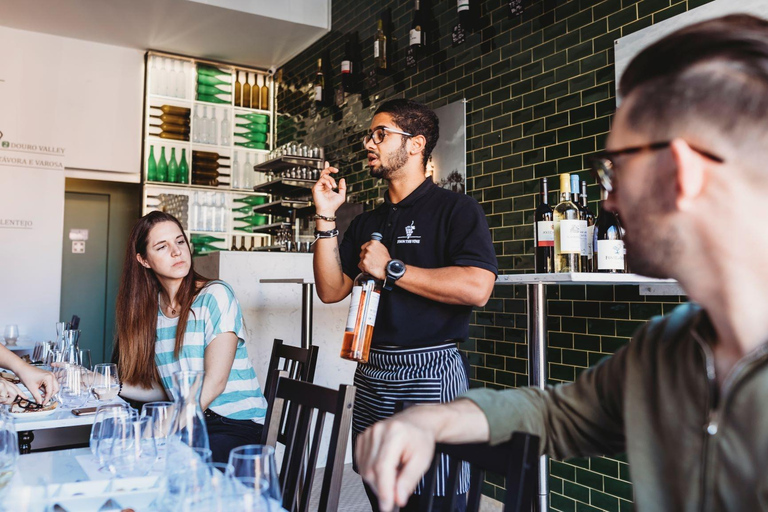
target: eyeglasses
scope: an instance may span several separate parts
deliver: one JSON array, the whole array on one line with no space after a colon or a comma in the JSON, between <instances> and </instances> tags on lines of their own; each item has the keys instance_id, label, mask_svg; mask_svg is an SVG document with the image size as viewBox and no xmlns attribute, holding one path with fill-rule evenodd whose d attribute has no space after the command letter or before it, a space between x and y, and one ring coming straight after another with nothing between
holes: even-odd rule
<instances>
[{"instance_id":1,"label":"eyeglasses","mask_svg":"<svg viewBox=\"0 0 768 512\"><path fill-rule=\"evenodd\" d=\"M377 145L381 144L388 133L393 133L398 134L409 137L412 137L413 135L409 133L384 126L380 126L375 128L369 133L363 137L363 141L364 145L367 145L369 141L373 141Z\"/></svg>"},{"instance_id":2,"label":"eyeglasses","mask_svg":"<svg viewBox=\"0 0 768 512\"><path fill-rule=\"evenodd\" d=\"M634 154L646 151L656 151L670 146L672 141L666 141L625 148L617 150L600 152L588 158L588 161L592 172L596 180L601 187L608 192L613 192L613 187L612 183L615 176L615 159L620 156ZM724 163L724 159L710 152L689 144L689 147L703 156L712 160L718 163Z\"/></svg>"},{"instance_id":3,"label":"eyeglasses","mask_svg":"<svg viewBox=\"0 0 768 512\"><path fill-rule=\"evenodd\" d=\"M21 408L25 410L32 411L42 409L43 405L29 400L18 395L14 400L13 404L17 405Z\"/></svg>"}]
</instances>

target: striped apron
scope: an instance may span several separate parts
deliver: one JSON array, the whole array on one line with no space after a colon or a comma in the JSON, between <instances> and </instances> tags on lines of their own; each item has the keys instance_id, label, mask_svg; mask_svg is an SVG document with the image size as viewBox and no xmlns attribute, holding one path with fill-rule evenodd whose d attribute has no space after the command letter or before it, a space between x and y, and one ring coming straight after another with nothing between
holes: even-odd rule
<instances>
[{"instance_id":1,"label":"striped apron","mask_svg":"<svg viewBox=\"0 0 768 512\"><path fill-rule=\"evenodd\" d=\"M468 390L468 378L462 357L454 342L441 345L417 348L393 347L371 347L368 363L358 364L353 383L357 388L352 425L353 444L357 435L373 424L394 415L396 402L427 403L433 404L449 402ZM444 496L448 477L448 460L442 454L437 473L435 496ZM458 494L466 493L469 486L469 464L462 463ZM421 494L424 484L423 478L414 493Z\"/></svg>"}]
</instances>

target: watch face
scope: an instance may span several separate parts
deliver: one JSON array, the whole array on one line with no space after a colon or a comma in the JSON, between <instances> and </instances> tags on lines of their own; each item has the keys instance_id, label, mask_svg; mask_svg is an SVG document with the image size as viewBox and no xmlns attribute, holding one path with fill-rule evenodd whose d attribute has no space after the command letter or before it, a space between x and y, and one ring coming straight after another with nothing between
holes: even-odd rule
<instances>
[{"instance_id":1,"label":"watch face","mask_svg":"<svg viewBox=\"0 0 768 512\"><path fill-rule=\"evenodd\" d=\"M389 262L387 270L389 274L394 277L398 277L402 275L405 270L405 266L403 262L399 260L393 260Z\"/></svg>"}]
</instances>

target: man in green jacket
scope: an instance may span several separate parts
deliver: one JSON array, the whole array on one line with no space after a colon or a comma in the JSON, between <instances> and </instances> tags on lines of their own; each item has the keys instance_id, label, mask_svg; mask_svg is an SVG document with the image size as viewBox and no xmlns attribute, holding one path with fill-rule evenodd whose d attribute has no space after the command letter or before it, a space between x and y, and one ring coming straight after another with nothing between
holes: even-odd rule
<instances>
[{"instance_id":1,"label":"man in green jacket","mask_svg":"<svg viewBox=\"0 0 768 512\"><path fill-rule=\"evenodd\" d=\"M404 504L431 461L435 443L504 442L516 430L540 435L542 453L558 458L628 453L638 511L768 511L768 230L764 222L768 184L768 22L740 14L708 21L679 30L644 50L630 63L619 84L624 101L617 111L605 151L594 161L600 184L610 192L608 207L619 212L627 233L626 241L630 266L641 275L677 279L693 301L647 323L621 351L581 374L575 382L543 390L532 388L498 391L477 388L451 404L415 407L373 426L358 439L358 461L363 477L376 489L382 510Z\"/></svg>"}]
</instances>

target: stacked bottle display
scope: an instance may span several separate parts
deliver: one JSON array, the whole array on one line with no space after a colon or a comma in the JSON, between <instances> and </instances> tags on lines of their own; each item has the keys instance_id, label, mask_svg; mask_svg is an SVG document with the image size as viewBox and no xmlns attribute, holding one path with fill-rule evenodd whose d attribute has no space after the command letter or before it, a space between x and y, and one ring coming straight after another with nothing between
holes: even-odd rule
<instances>
[{"instance_id":1,"label":"stacked bottle display","mask_svg":"<svg viewBox=\"0 0 768 512\"><path fill-rule=\"evenodd\" d=\"M229 161L230 157L215 152L197 151L192 151L192 185L220 187L218 186L229 187L231 175Z\"/></svg>"},{"instance_id":2,"label":"stacked bottle display","mask_svg":"<svg viewBox=\"0 0 768 512\"><path fill-rule=\"evenodd\" d=\"M196 100L202 102L228 105L232 105L232 94L231 71L219 68L214 66L198 63L196 67Z\"/></svg>"},{"instance_id":3,"label":"stacked bottle display","mask_svg":"<svg viewBox=\"0 0 768 512\"><path fill-rule=\"evenodd\" d=\"M269 87L265 75L244 71L236 71L234 90L234 103L235 107L239 107L260 110L270 110L269 99Z\"/></svg>"},{"instance_id":4,"label":"stacked bottle display","mask_svg":"<svg viewBox=\"0 0 768 512\"><path fill-rule=\"evenodd\" d=\"M232 229L247 232L254 232L254 228L260 226L267 224L268 220L267 215L253 213L253 207L267 203L267 196L245 196L245 197L233 199L233 205L232 212L234 225Z\"/></svg>"},{"instance_id":5,"label":"stacked bottle display","mask_svg":"<svg viewBox=\"0 0 768 512\"><path fill-rule=\"evenodd\" d=\"M165 212L172 215L178 219L184 229L189 229L189 197L184 194L179 194L161 193L156 195L148 195L146 198L156 200L155 204L151 205L153 209Z\"/></svg>"},{"instance_id":6,"label":"stacked bottle display","mask_svg":"<svg viewBox=\"0 0 768 512\"><path fill-rule=\"evenodd\" d=\"M183 99L187 99L187 78L191 70L191 63L187 61L183 60L153 55L150 58L150 79L149 86L150 94Z\"/></svg>"},{"instance_id":7,"label":"stacked bottle display","mask_svg":"<svg viewBox=\"0 0 768 512\"><path fill-rule=\"evenodd\" d=\"M599 216L596 218L588 206L586 181L579 181L578 175L560 174L560 201L553 210L548 203L548 186L546 178L542 178L540 203L534 214L534 236L535 268L536 273L599 272L626 272L625 251L622 239L622 229L617 216L603 207L606 196L603 195Z\"/></svg>"},{"instance_id":8,"label":"stacked bottle display","mask_svg":"<svg viewBox=\"0 0 768 512\"><path fill-rule=\"evenodd\" d=\"M235 113L235 129L233 136L235 145L251 149L257 149L266 150L269 130L269 116L264 114L252 113Z\"/></svg>"},{"instance_id":9,"label":"stacked bottle display","mask_svg":"<svg viewBox=\"0 0 768 512\"><path fill-rule=\"evenodd\" d=\"M262 154L253 154L245 151L241 152L233 151L232 171L233 175L232 180L232 188L252 191L255 186L262 183L265 178L259 173L254 172L254 166L266 160L266 156Z\"/></svg>"},{"instance_id":10,"label":"stacked bottle display","mask_svg":"<svg viewBox=\"0 0 768 512\"><path fill-rule=\"evenodd\" d=\"M209 192L195 191L192 195L189 214L189 229L193 232L227 232L228 207L225 194L217 192Z\"/></svg>"},{"instance_id":11,"label":"stacked bottle display","mask_svg":"<svg viewBox=\"0 0 768 512\"><path fill-rule=\"evenodd\" d=\"M149 135L165 139L184 141L189 141L190 131L190 109L171 105L163 105L159 106L150 106L148 133Z\"/></svg>"},{"instance_id":12,"label":"stacked bottle display","mask_svg":"<svg viewBox=\"0 0 768 512\"><path fill-rule=\"evenodd\" d=\"M180 148L180 153L177 158L176 146L168 148L163 145L159 146L159 154L156 155L155 145L150 145L149 153L147 159L146 165L147 171L147 180L153 182L187 184L189 177L189 166L186 152L186 148Z\"/></svg>"},{"instance_id":13,"label":"stacked bottle display","mask_svg":"<svg viewBox=\"0 0 768 512\"><path fill-rule=\"evenodd\" d=\"M206 144L220 146L231 146L231 134L230 113L228 109L224 108L218 108L212 105L195 105L195 109L193 121L192 142L196 144Z\"/></svg>"}]
</instances>

